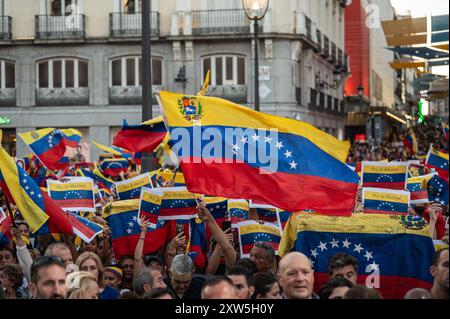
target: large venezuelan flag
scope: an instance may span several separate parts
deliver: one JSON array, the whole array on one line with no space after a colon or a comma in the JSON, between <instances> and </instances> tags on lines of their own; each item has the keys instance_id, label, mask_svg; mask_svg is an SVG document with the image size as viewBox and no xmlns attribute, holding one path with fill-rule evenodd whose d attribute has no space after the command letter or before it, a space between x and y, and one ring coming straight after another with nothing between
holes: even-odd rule
<instances>
[{"instance_id":1,"label":"large venezuelan flag","mask_svg":"<svg viewBox=\"0 0 450 319\"><path fill-rule=\"evenodd\" d=\"M225 100L211 97L185 97L176 93L160 92L159 100L171 138L172 149L181 161L181 166L188 189L192 192L238 199L251 199L292 211L299 211L303 209L313 209L321 213L337 215L350 215L354 206L358 177L345 163L350 146L349 142L342 142L306 123L257 112Z\"/></svg>"},{"instance_id":2,"label":"large venezuelan flag","mask_svg":"<svg viewBox=\"0 0 450 319\"><path fill-rule=\"evenodd\" d=\"M129 125L125 119L121 129L114 138L113 144L133 152L152 152L163 140L167 133L162 117L161 116L138 125Z\"/></svg>"},{"instance_id":3,"label":"large venezuelan flag","mask_svg":"<svg viewBox=\"0 0 450 319\"><path fill-rule=\"evenodd\" d=\"M53 170L58 170L63 169L69 165L68 159L62 159L66 150L66 146L75 147L80 143L82 135L78 130L72 129L65 129L61 130L52 128L46 128L40 130L24 133L19 133L19 135L25 143L46 167Z\"/></svg>"},{"instance_id":4,"label":"large venezuelan flag","mask_svg":"<svg viewBox=\"0 0 450 319\"><path fill-rule=\"evenodd\" d=\"M0 187L11 203L15 204L30 228L31 233L64 233L73 234L73 229L64 211L44 192L39 187L25 172L21 167L17 165L4 149L0 145Z\"/></svg>"},{"instance_id":5,"label":"large venezuelan flag","mask_svg":"<svg viewBox=\"0 0 450 319\"><path fill-rule=\"evenodd\" d=\"M133 255L141 233L138 221L139 199L129 200L112 202L105 206L103 213L103 218L109 223L112 234L112 244L115 258L118 259L122 256L127 255ZM167 228L163 222L159 222L155 230L149 230L146 235L144 246L144 255L150 254L155 252L165 244L167 237Z\"/></svg>"},{"instance_id":6,"label":"large venezuelan flag","mask_svg":"<svg viewBox=\"0 0 450 319\"><path fill-rule=\"evenodd\" d=\"M419 217L403 216L354 214L351 218L343 217L335 218L313 214L293 214L289 220L284 231L278 252L282 257L293 249L302 253L309 257L315 270L315 292L328 280L328 266L329 258L340 252L352 255L358 259L358 283L365 284L367 278L371 279L378 271L379 277L379 290L385 299L402 298L409 289L420 288L430 289L433 281L429 271L435 250L427 222Z\"/></svg>"}]
</instances>

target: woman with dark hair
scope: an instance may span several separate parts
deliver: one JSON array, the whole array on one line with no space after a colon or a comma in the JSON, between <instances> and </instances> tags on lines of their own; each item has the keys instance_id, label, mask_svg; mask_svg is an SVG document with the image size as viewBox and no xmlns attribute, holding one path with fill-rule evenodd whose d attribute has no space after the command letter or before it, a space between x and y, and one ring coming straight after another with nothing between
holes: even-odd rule
<instances>
[{"instance_id":1,"label":"woman with dark hair","mask_svg":"<svg viewBox=\"0 0 450 319\"><path fill-rule=\"evenodd\" d=\"M281 298L279 285L275 277L271 275L264 273L257 273L253 276L254 294L252 295L252 299L279 299Z\"/></svg>"},{"instance_id":2,"label":"woman with dark hair","mask_svg":"<svg viewBox=\"0 0 450 319\"><path fill-rule=\"evenodd\" d=\"M0 266L0 285L1 283L0 289L3 289L6 299L28 299L28 294L25 290L21 289L23 284L23 280L24 276L20 266L12 264L8 264Z\"/></svg>"}]
</instances>

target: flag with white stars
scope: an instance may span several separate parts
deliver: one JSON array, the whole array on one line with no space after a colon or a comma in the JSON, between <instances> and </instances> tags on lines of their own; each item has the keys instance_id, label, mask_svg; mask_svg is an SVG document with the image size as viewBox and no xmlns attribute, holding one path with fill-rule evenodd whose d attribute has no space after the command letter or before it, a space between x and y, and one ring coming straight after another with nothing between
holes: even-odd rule
<instances>
[{"instance_id":1,"label":"flag with white stars","mask_svg":"<svg viewBox=\"0 0 450 319\"><path fill-rule=\"evenodd\" d=\"M299 211L309 208L325 214L350 216L353 210L358 180L358 175L345 165L350 145L348 142L343 142L307 123L257 112L225 100L206 96L189 98L196 103L195 110L198 114L188 116L182 104L183 95L161 91L158 98L171 138L172 150L180 160L187 187L191 192L235 199L251 199L290 211Z\"/></svg>"},{"instance_id":2,"label":"flag with white stars","mask_svg":"<svg viewBox=\"0 0 450 319\"><path fill-rule=\"evenodd\" d=\"M101 162L100 166L104 174L113 177L119 176L122 173L126 173L128 170L129 163L127 159L123 158L114 158L112 159L105 159Z\"/></svg>"},{"instance_id":3,"label":"flag with white stars","mask_svg":"<svg viewBox=\"0 0 450 319\"><path fill-rule=\"evenodd\" d=\"M430 174L414 177L408 178L407 181L406 188L411 194L411 204L416 204L429 203L427 191L427 186L426 188L427 182L437 173L432 173L434 174Z\"/></svg>"},{"instance_id":4,"label":"flag with white stars","mask_svg":"<svg viewBox=\"0 0 450 319\"><path fill-rule=\"evenodd\" d=\"M152 189L144 187L141 191L140 203L139 210L139 218L144 217L150 222L149 227L155 229L157 225L163 194L162 189Z\"/></svg>"},{"instance_id":5,"label":"flag with white stars","mask_svg":"<svg viewBox=\"0 0 450 319\"><path fill-rule=\"evenodd\" d=\"M95 206L94 183L92 179L85 177L70 177L69 181L63 182L52 180L47 180L47 190L50 197L65 211L82 211L95 212L96 210Z\"/></svg>"},{"instance_id":6,"label":"flag with white stars","mask_svg":"<svg viewBox=\"0 0 450 319\"><path fill-rule=\"evenodd\" d=\"M245 200L231 200L231 198L228 202L228 216L229 220L231 220L233 229L238 227L238 223L242 221L247 221L249 218L249 202Z\"/></svg>"},{"instance_id":7,"label":"flag with white stars","mask_svg":"<svg viewBox=\"0 0 450 319\"><path fill-rule=\"evenodd\" d=\"M278 252L278 247L281 239L281 235L280 228L276 225L271 223L267 223L261 224L255 221L246 221L238 223L239 242L240 248L241 258L250 257L250 252L256 242L264 242L270 244L274 248L276 255Z\"/></svg>"},{"instance_id":8,"label":"flag with white stars","mask_svg":"<svg viewBox=\"0 0 450 319\"><path fill-rule=\"evenodd\" d=\"M438 175L434 175L428 182L427 184L427 188L428 198L430 202L434 202L438 203L442 205L448 205L449 203L449 185L447 181L442 178Z\"/></svg>"},{"instance_id":9,"label":"flag with white stars","mask_svg":"<svg viewBox=\"0 0 450 319\"><path fill-rule=\"evenodd\" d=\"M141 188L144 187L153 188L151 180L149 172L143 174L127 180L116 182L113 184L116 186L117 194L120 200L136 199L140 199Z\"/></svg>"},{"instance_id":10,"label":"flag with white stars","mask_svg":"<svg viewBox=\"0 0 450 319\"><path fill-rule=\"evenodd\" d=\"M53 170L58 170L66 168L69 164L68 158L64 158L64 156L67 146L72 147L77 147L81 140L82 135L80 131L73 129L65 129L61 130L52 128L47 128L19 134L24 142L46 167Z\"/></svg>"},{"instance_id":11,"label":"flag with white stars","mask_svg":"<svg viewBox=\"0 0 450 319\"><path fill-rule=\"evenodd\" d=\"M15 204L24 219L27 223L32 233L36 233L43 234L52 233L73 234L73 229L64 212L59 205L54 202L47 194L43 192L33 180L21 167L17 165L12 157L0 146L0 186L11 203Z\"/></svg>"},{"instance_id":12,"label":"flag with white stars","mask_svg":"<svg viewBox=\"0 0 450 319\"><path fill-rule=\"evenodd\" d=\"M389 189L373 188L368 188L364 187L362 191L362 201L364 213L369 214L376 214L399 215L407 215L410 202L410 191L402 191Z\"/></svg>"},{"instance_id":13,"label":"flag with white stars","mask_svg":"<svg viewBox=\"0 0 450 319\"><path fill-rule=\"evenodd\" d=\"M408 171L408 164L405 162L379 162L363 161L361 166L362 174L362 186L367 187L402 190L406 188L405 187Z\"/></svg>"},{"instance_id":14,"label":"flag with white stars","mask_svg":"<svg viewBox=\"0 0 450 319\"><path fill-rule=\"evenodd\" d=\"M162 192L163 192L161 206L159 216L159 220L187 220L192 219L196 217L196 211L197 204L196 195L187 191L186 187L174 187L172 188L161 188Z\"/></svg>"},{"instance_id":15,"label":"flag with white stars","mask_svg":"<svg viewBox=\"0 0 450 319\"><path fill-rule=\"evenodd\" d=\"M133 255L138 241L140 237L141 231L139 224L139 216L138 218L140 201L138 198L133 200L126 200L109 203L104 207L103 217L109 224L112 235L112 244L115 258L118 259L124 255ZM147 231L144 243L144 255L151 254L158 250L161 246L165 244L168 239L168 229L164 221L158 221L155 229L150 229Z\"/></svg>"},{"instance_id":16,"label":"flag with white stars","mask_svg":"<svg viewBox=\"0 0 450 319\"><path fill-rule=\"evenodd\" d=\"M429 271L434 253L434 247L426 221L421 218L411 219L406 216L398 216L363 214L354 214L351 218L341 217L332 217L315 214L293 214L287 224L280 245L280 255L283 256L293 250L305 254L309 259L315 274L315 292L329 279L328 267L330 258L339 253L344 253L355 257L358 261L358 283L366 285L366 277L372 284L374 276L378 276L379 282L378 290L382 293L385 299L401 299L407 291L413 288L419 288L430 289L433 281Z\"/></svg>"}]
</instances>

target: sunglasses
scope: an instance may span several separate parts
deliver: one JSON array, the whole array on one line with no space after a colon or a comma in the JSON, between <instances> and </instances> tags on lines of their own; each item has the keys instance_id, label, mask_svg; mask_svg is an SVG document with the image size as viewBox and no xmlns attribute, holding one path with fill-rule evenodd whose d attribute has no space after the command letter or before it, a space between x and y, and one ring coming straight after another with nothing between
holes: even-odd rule
<instances>
[{"instance_id":1,"label":"sunglasses","mask_svg":"<svg viewBox=\"0 0 450 319\"><path fill-rule=\"evenodd\" d=\"M57 256L38 256L33 263L32 267L37 268L35 267L40 267L46 265L57 264L63 266L61 267L65 267L65 264L62 258Z\"/></svg>"}]
</instances>

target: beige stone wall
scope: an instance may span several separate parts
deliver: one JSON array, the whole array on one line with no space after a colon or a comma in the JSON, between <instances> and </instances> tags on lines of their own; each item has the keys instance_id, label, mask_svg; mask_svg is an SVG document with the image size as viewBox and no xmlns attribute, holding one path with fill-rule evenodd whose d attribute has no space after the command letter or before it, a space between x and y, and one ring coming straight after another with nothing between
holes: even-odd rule
<instances>
[{"instance_id":1,"label":"beige stone wall","mask_svg":"<svg viewBox=\"0 0 450 319\"><path fill-rule=\"evenodd\" d=\"M14 40L25 39L30 39L34 38L35 34L35 17L39 12L39 0L10 0L10 15L12 18L12 35Z\"/></svg>"}]
</instances>

